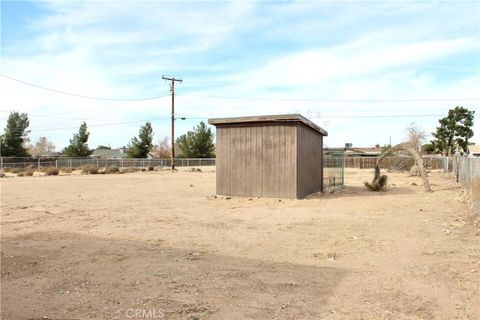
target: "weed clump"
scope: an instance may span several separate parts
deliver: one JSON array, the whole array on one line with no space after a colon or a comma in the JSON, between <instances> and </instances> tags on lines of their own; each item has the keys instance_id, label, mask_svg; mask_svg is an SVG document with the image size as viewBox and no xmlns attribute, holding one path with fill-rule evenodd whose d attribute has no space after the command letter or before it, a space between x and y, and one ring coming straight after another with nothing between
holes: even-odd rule
<instances>
[{"instance_id":1,"label":"weed clump","mask_svg":"<svg viewBox=\"0 0 480 320\"><path fill-rule=\"evenodd\" d=\"M105 168L104 173L106 174L110 174L119 173L120 171L120 169L116 166L109 166Z\"/></svg>"},{"instance_id":2,"label":"weed clump","mask_svg":"<svg viewBox=\"0 0 480 320\"><path fill-rule=\"evenodd\" d=\"M128 168L124 168L123 171L125 173L136 172L140 170L136 167L130 167ZM145 170L144 168L143 170Z\"/></svg>"},{"instance_id":3,"label":"weed clump","mask_svg":"<svg viewBox=\"0 0 480 320\"><path fill-rule=\"evenodd\" d=\"M57 168L53 167L50 167L46 169L45 168L44 173L48 176L55 176L59 174L60 172L61 171Z\"/></svg>"},{"instance_id":4,"label":"weed clump","mask_svg":"<svg viewBox=\"0 0 480 320\"><path fill-rule=\"evenodd\" d=\"M87 164L82 167L81 166L82 174L98 174L99 172L98 168L97 168L90 164Z\"/></svg>"},{"instance_id":5,"label":"weed clump","mask_svg":"<svg viewBox=\"0 0 480 320\"><path fill-rule=\"evenodd\" d=\"M387 185L387 176L385 175L381 175L379 179L376 179L371 183L366 182L364 183L367 188L371 191L381 191L385 189Z\"/></svg>"},{"instance_id":6,"label":"weed clump","mask_svg":"<svg viewBox=\"0 0 480 320\"><path fill-rule=\"evenodd\" d=\"M16 174L20 173L24 171L24 168L13 168L11 171L11 173Z\"/></svg>"}]
</instances>

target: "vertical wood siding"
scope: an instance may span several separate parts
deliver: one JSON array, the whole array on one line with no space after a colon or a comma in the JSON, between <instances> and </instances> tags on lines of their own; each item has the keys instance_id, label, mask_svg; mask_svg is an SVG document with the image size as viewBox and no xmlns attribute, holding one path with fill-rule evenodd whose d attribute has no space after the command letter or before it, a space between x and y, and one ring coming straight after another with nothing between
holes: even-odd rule
<instances>
[{"instance_id":1,"label":"vertical wood siding","mask_svg":"<svg viewBox=\"0 0 480 320\"><path fill-rule=\"evenodd\" d=\"M266 123L253 124L231 125L225 126L217 124L216 164L217 194L226 195L251 196L280 197L293 198L297 197L297 155L297 123L278 123L274 124Z\"/></svg>"},{"instance_id":2,"label":"vertical wood siding","mask_svg":"<svg viewBox=\"0 0 480 320\"><path fill-rule=\"evenodd\" d=\"M297 168L298 172L297 181L297 198L303 198L307 195L312 193L322 191L323 183L323 155L322 157L323 149L323 137L309 128L303 125L298 125L298 156Z\"/></svg>"}]
</instances>

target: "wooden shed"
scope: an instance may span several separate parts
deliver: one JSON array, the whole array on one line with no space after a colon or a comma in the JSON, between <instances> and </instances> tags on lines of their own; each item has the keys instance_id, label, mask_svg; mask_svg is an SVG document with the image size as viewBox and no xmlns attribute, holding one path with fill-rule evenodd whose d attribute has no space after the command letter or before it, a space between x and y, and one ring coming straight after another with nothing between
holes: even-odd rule
<instances>
[{"instance_id":1,"label":"wooden shed","mask_svg":"<svg viewBox=\"0 0 480 320\"><path fill-rule=\"evenodd\" d=\"M296 198L303 198L311 193L322 191L323 183L323 137L327 136L327 132L306 118L298 114L289 114L285 115L276 115L209 119L209 124L216 125L216 186L217 194L224 195Z\"/></svg>"}]
</instances>

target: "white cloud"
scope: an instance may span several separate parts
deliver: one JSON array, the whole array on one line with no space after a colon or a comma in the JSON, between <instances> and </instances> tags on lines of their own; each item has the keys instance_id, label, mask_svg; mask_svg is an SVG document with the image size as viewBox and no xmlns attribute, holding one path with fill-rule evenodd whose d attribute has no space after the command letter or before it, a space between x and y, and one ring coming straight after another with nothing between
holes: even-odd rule
<instances>
[{"instance_id":1,"label":"white cloud","mask_svg":"<svg viewBox=\"0 0 480 320\"><path fill-rule=\"evenodd\" d=\"M319 2L297 3L213 2L184 3L162 2L132 2L44 1L51 13L30 25L35 37L21 42L9 43L2 58L2 72L25 80L61 90L103 97L134 98L168 94L168 84L161 80L161 74L171 72L184 78L185 82L178 86L177 109L179 114L202 117L271 113L301 112L310 115L347 115L381 113L441 113L462 102L378 103L345 103L306 101L213 99L181 95L185 93L204 95L283 98L372 99L409 99L478 97L479 74L466 73L453 79L441 78L448 73L431 72L425 69L426 64L439 68L450 67L448 59L465 55L478 61L479 36L464 27L478 22L478 18L459 10L453 4L392 2L366 5L362 4ZM101 109L114 103L88 100L49 93L0 78L1 94L1 109L18 109L32 114L32 129L78 126L83 118L92 126L92 145L102 144L123 145L136 133L141 123L125 124L114 127L96 127L92 125L128 119L145 119L162 118L155 127L158 137L169 134L169 98L123 105ZM329 144L334 146L355 138L355 143L368 144L377 143L373 123L397 136L412 119L402 119L396 121L389 120L313 119L330 130ZM63 147L76 129L49 131L59 147ZM429 131L436 125L436 118L417 120ZM194 121L178 123L178 134L191 128ZM55 118L47 118L40 115L66 113ZM466 66L452 65L453 69ZM478 120L474 131L479 131ZM363 130L364 123L371 128Z\"/></svg>"}]
</instances>

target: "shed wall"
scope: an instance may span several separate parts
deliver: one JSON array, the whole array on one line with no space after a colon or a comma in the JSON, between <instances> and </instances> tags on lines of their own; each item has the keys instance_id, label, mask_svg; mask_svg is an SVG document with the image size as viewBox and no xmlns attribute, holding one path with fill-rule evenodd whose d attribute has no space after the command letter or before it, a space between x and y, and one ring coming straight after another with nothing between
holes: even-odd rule
<instances>
[{"instance_id":1,"label":"shed wall","mask_svg":"<svg viewBox=\"0 0 480 320\"><path fill-rule=\"evenodd\" d=\"M303 198L309 194L316 192L322 191L323 185L323 137L309 128L303 125L298 125L298 157L297 168L298 172L297 183L297 198Z\"/></svg>"},{"instance_id":2,"label":"shed wall","mask_svg":"<svg viewBox=\"0 0 480 320\"><path fill-rule=\"evenodd\" d=\"M243 124L223 126L217 124L216 164L217 194L226 195L275 197L295 198L297 194L296 188L297 184L297 178L296 174L297 162L296 154L297 150L297 123L261 123Z\"/></svg>"}]
</instances>

